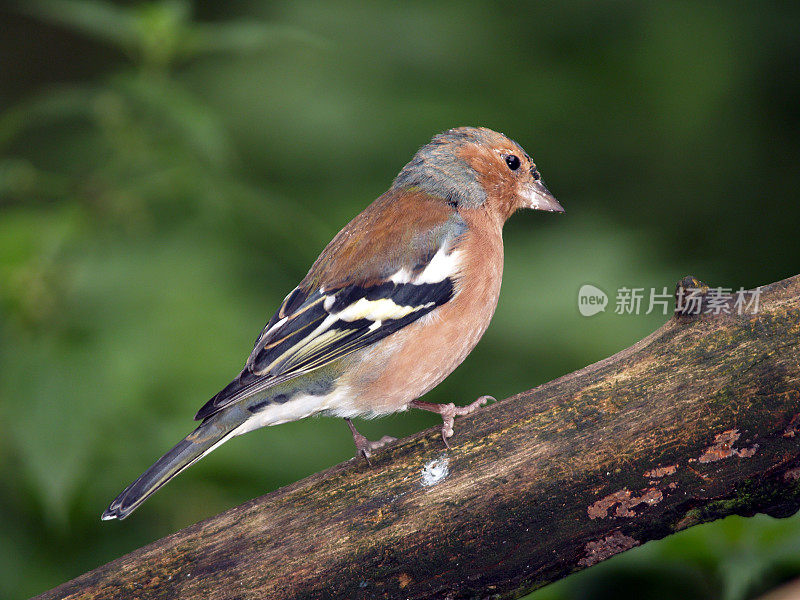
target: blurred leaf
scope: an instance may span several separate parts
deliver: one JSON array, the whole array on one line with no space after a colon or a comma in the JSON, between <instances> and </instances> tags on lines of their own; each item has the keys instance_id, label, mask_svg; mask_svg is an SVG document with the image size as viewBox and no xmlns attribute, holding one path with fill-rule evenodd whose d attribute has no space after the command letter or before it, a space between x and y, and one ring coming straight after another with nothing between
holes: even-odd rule
<instances>
[{"instance_id":1,"label":"blurred leaf","mask_svg":"<svg viewBox=\"0 0 800 600\"><path fill-rule=\"evenodd\" d=\"M149 119L153 120L156 129L170 136L178 136L184 146L196 152L215 168L221 168L229 165L232 159L233 153L228 137L217 115L184 88L168 80L152 80L148 78L120 76L113 83L114 87L124 93L133 110L138 110Z\"/></svg>"},{"instance_id":2,"label":"blurred leaf","mask_svg":"<svg viewBox=\"0 0 800 600\"><path fill-rule=\"evenodd\" d=\"M92 86L70 88L63 87L55 91L51 91L9 108L0 114L0 151L8 151L8 146L22 134L27 128L49 126L51 121L55 121L71 119L92 119L94 115L93 101L99 90Z\"/></svg>"},{"instance_id":3,"label":"blurred leaf","mask_svg":"<svg viewBox=\"0 0 800 600\"><path fill-rule=\"evenodd\" d=\"M135 10L99 0L28 0L18 5L19 9L29 14L60 25L111 44L123 50L130 52L136 50L140 43L140 29Z\"/></svg>"},{"instance_id":4,"label":"blurred leaf","mask_svg":"<svg viewBox=\"0 0 800 600\"><path fill-rule=\"evenodd\" d=\"M173 61L191 14L190 4L184 0L164 0L125 7L97 0L31 0L20 7L27 13L64 26L117 47L125 52L148 68L164 68Z\"/></svg>"},{"instance_id":5,"label":"blurred leaf","mask_svg":"<svg viewBox=\"0 0 800 600\"><path fill-rule=\"evenodd\" d=\"M31 0L19 7L29 14L64 26L117 47L125 52L148 70L162 71L180 61L214 53L244 53L264 50L275 44L290 42L307 44L321 47L323 39L299 28L286 25L251 22L208 23L192 23L191 4L186 0L163 0L140 3L125 7L98 0Z\"/></svg>"},{"instance_id":6,"label":"blurred leaf","mask_svg":"<svg viewBox=\"0 0 800 600\"><path fill-rule=\"evenodd\" d=\"M198 57L205 54L222 53L242 54L267 50L276 45L290 42L304 44L321 49L327 46L325 39L301 28L282 24L244 22L229 22L210 24L199 23L194 25L186 37L183 47L183 55L187 57Z\"/></svg>"},{"instance_id":7,"label":"blurred leaf","mask_svg":"<svg viewBox=\"0 0 800 600\"><path fill-rule=\"evenodd\" d=\"M48 173L36 168L32 163L24 159L0 159L0 206L14 198L42 199L65 194L71 182L66 178L58 174Z\"/></svg>"}]
</instances>

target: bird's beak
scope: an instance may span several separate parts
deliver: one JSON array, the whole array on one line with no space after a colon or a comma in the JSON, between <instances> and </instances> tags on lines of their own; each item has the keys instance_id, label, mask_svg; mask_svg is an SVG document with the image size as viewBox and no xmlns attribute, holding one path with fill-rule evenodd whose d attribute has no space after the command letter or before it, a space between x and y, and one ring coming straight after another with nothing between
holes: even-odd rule
<instances>
[{"instance_id":1,"label":"bird's beak","mask_svg":"<svg viewBox=\"0 0 800 600\"><path fill-rule=\"evenodd\" d=\"M545 186L541 180L536 180L525 189L523 196L525 202L524 207L536 210L541 210L551 212L563 213L565 210Z\"/></svg>"}]
</instances>

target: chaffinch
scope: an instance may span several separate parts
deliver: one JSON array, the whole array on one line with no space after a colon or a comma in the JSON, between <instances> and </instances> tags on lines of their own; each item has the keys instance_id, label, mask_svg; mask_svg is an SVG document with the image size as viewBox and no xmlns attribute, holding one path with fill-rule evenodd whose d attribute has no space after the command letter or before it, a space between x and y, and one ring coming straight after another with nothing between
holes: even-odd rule
<instances>
[{"instance_id":1,"label":"chaffinch","mask_svg":"<svg viewBox=\"0 0 800 600\"><path fill-rule=\"evenodd\" d=\"M345 418L353 434L358 454L368 460L371 451L394 439L387 437L372 443L357 432L350 418L381 416L412 407L439 413L443 419L442 436L445 442L453 433L454 416L469 414L491 398L486 395L465 407L419 401L419 397L437 385L462 362L486 331L498 301L503 269L502 225L519 207L562 213L564 209L547 190L533 161L517 143L490 129L464 127L446 131L421 148L396 177L391 188L345 226L326 247L297 288L291 291L261 332L241 374L202 407L194 418L202 423L130 485L109 506L102 519L125 518L167 481L232 437L265 426L289 422L320 413Z\"/></svg>"}]
</instances>

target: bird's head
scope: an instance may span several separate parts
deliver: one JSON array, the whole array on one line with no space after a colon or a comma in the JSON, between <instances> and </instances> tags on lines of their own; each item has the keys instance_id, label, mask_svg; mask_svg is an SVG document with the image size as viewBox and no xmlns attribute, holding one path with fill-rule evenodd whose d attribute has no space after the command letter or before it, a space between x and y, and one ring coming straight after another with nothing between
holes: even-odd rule
<instances>
[{"instance_id":1,"label":"bird's head","mask_svg":"<svg viewBox=\"0 0 800 600\"><path fill-rule=\"evenodd\" d=\"M564 212L563 208L545 186L534 162L521 146L501 133L485 128L461 127L436 135L431 142L421 148L398 175L393 184L394 189L415 187L448 202L459 209L487 209L498 215L503 221L520 208L526 208L556 212Z\"/></svg>"}]
</instances>

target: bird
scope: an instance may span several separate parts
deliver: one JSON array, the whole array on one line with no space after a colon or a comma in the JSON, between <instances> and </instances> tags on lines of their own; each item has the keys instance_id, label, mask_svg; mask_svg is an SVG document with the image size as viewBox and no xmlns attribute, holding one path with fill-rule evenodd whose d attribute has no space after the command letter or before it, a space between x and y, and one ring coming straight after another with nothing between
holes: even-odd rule
<instances>
[{"instance_id":1,"label":"bird","mask_svg":"<svg viewBox=\"0 0 800 600\"><path fill-rule=\"evenodd\" d=\"M562 213L564 209L548 190L535 163L519 144L500 133L484 127L457 127L436 135L400 170L389 189L352 220L327 245L298 286L288 294L258 336L243 369L235 379L201 407L194 418L201 424L119 494L102 515L102 520L123 519L172 478L234 436L318 414L344 418L353 436L357 456L368 461L373 451L395 440L390 435L372 442L358 432L352 422L353 417L373 418L413 408L438 413L443 418L441 436L447 448L454 431L454 417L472 413L493 398L484 395L465 407L419 400L448 376L469 355L487 329L499 300L504 260L502 229L507 219L520 208Z\"/></svg>"}]
</instances>

